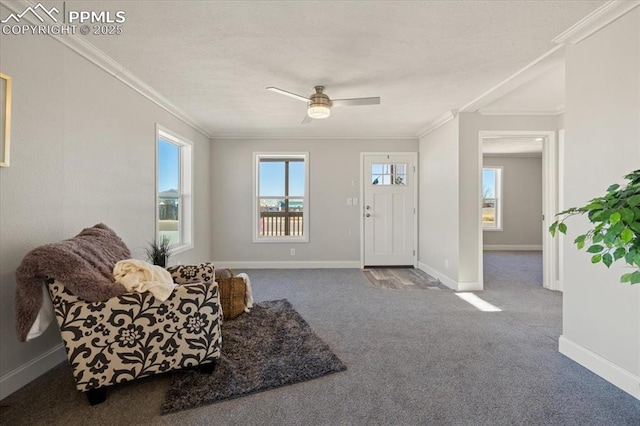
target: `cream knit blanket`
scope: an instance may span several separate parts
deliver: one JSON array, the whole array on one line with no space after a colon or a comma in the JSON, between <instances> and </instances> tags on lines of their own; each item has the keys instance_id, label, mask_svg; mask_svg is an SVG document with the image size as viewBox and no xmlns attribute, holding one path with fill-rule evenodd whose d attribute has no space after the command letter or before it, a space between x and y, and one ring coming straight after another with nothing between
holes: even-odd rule
<instances>
[{"instance_id":1,"label":"cream knit blanket","mask_svg":"<svg viewBox=\"0 0 640 426\"><path fill-rule=\"evenodd\" d=\"M176 286L169 272L165 269L159 266L150 264L144 261L132 259L127 259L116 262L113 272L114 279L125 287L128 292L143 292L148 291L152 293L155 298L161 301L166 301Z\"/></svg>"}]
</instances>

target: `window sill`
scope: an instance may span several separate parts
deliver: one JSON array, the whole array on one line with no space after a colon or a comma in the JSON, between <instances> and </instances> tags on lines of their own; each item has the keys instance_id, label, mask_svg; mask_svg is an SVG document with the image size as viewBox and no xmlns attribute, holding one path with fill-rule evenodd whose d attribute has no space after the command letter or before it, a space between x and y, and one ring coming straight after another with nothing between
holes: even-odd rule
<instances>
[{"instance_id":1,"label":"window sill","mask_svg":"<svg viewBox=\"0 0 640 426\"><path fill-rule=\"evenodd\" d=\"M310 239L306 238L295 237L289 238L283 237L261 238L254 237L253 242L256 243L308 243Z\"/></svg>"},{"instance_id":2,"label":"window sill","mask_svg":"<svg viewBox=\"0 0 640 426\"><path fill-rule=\"evenodd\" d=\"M186 252L194 248L193 244L183 244L185 245L173 246L171 249L171 254L174 255Z\"/></svg>"},{"instance_id":3,"label":"window sill","mask_svg":"<svg viewBox=\"0 0 640 426\"><path fill-rule=\"evenodd\" d=\"M483 228L483 231L495 232L498 231L503 231L503 229L501 228Z\"/></svg>"}]
</instances>

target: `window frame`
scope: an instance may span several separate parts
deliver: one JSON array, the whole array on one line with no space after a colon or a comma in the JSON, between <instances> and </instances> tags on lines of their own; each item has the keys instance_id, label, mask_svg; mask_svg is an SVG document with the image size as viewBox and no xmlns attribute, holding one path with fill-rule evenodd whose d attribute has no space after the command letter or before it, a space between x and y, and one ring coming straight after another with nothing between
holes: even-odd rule
<instances>
[{"instance_id":1,"label":"window frame","mask_svg":"<svg viewBox=\"0 0 640 426\"><path fill-rule=\"evenodd\" d=\"M159 125L156 125L155 150L155 235L156 242L160 239L159 218L159 143L161 139L177 145L179 149L179 177L178 200L179 206L178 211L179 243L171 245L173 255L193 249L194 222L193 215L193 142Z\"/></svg>"},{"instance_id":2,"label":"window frame","mask_svg":"<svg viewBox=\"0 0 640 426\"><path fill-rule=\"evenodd\" d=\"M305 243L309 242L309 216L309 171L310 167L309 152L253 152L253 213L252 215L253 243ZM301 198L299 195L287 197L303 200L303 236L259 236L260 203L260 196L259 192L260 182L260 159L279 160L301 160L304 164L304 193Z\"/></svg>"},{"instance_id":3,"label":"window frame","mask_svg":"<svg viewBox=\"0 0 640 426\"><path fill-rule=\"evenodd\" d=\"M371 182L371 185L386 186L403 186L408 185L408 180L409 176L407 163L399 162L385 162L381 163L377 162L378 163L371 163L371 176L377 175L378 177L375 181ZM380 173L374 173L374 167L379 166L383 171ZM404 166L404 173L398 172L398 166ZM384 177L389 177L389 183L384 183ZM383 183L376 183L380 177L383 177ZM388 166L388 174L386 171Z\"/></svg>"},{"instance_id":4,"label":"window frame","mask_svg":"<svg viewBox=\"0 0 640 426\"><path fill-rule=\"evenodd\" d=\"M481 171L490 170L495 171L496 176L495 189L495 205L496 203L495 212L496 217L495 220L495 226L486 226L482 220L482 211L483 207L482 204L483 198L481 192L481 207L480 211L481 215L481 222L483 231L503 231L503 206L504 202L503 193L503 166L483 166ZM482 181L482 189L484 192L484 186Z\"/></svg>"}]
</instances>

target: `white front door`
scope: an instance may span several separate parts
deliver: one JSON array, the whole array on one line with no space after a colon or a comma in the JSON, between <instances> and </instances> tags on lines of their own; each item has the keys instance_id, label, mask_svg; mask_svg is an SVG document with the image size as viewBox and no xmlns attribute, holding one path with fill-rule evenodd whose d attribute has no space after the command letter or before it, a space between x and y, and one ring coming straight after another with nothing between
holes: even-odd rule
<instances>
[{"instance_id":1,"label":"white front door","mask_svg":"<svg viewBox=\"0 0 640 426\"><path fill-rule=\"evenodd\" d=\"M364 266L396 266L401 265L416 266L415 242L416 202L416 153L396 153L392 154L363 154L363 201L364 229L363 238Z\"/></svg>"}]
</instances>

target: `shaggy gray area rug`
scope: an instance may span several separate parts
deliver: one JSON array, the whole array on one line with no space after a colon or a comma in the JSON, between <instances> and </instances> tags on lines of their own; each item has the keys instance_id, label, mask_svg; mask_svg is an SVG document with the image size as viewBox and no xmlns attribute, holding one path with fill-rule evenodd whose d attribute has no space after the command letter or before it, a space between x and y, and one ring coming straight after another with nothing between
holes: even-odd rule
<instances>
[{"instance_id":1,"label":"shaggy gray area rug","mask_svg":"<svg viewBox=\"0 0 640 426\"><path fill-rule=\"evenodd\" d=\"M223 340L222 353L213 373L207 374L192 370L175 371L162 408L162 414L166 414L192 408L316 378L335 372L346 370L346 367L321 339L312 331L310 327L286 299L257 303L250 313L245 313L234 319L223 322L222 329Z\"/></svg>"}]
</instances>

